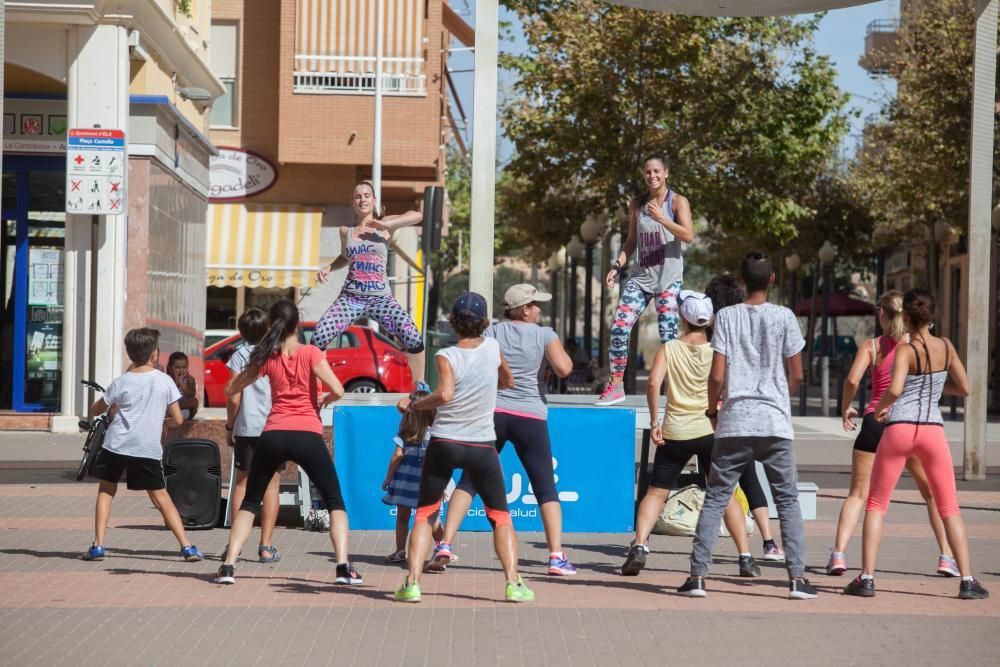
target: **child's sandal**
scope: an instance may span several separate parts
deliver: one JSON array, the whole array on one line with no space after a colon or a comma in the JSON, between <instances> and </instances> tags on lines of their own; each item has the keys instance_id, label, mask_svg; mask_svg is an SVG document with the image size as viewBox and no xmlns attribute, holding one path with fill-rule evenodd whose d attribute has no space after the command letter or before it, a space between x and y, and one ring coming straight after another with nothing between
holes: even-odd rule
<instances>
[{"instance_id":1,"label":"child's sandal","mask_svg":"<svg viewBox=\"0 0 1000 667\"><path fill-rule=\"evenodd\" d=\"M398 550L386 557L385 562L388 563L396 563L405 562L407 559L405 550Z\"/></svg>"}]
</instances>

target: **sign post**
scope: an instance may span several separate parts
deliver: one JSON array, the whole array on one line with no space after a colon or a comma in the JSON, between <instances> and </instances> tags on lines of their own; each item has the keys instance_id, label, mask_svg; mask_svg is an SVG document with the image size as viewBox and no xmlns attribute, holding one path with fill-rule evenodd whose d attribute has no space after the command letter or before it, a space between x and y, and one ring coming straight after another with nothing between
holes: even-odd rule
<instances>
[{"instance_id":1,"label":"sign post","mask_svg":"<svg viewBox=\"0 0 1000 667\"><path fill-rule=\"evenodd\" d=\"M66 199L65 206L66 214L116 215L125 213L126 199L126 147L125 134L122 130L91 128L68 129L67 136Z\"/></svg>"}]
</instances>

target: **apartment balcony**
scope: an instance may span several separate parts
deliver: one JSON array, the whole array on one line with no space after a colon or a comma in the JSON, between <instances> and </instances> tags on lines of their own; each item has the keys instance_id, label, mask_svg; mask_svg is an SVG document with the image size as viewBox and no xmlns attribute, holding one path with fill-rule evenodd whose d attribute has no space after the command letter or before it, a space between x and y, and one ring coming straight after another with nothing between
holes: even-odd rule
<instances>
[{"instance_id":1,"label":"apartment balcony","mask_svg":"<svg viewBox=\"0 0 1000 667\"><path fill-rule=\"evenodd\" d=\"M374 95L376 87L376 58L368 56L340 56L301 54L295 56L295 66L293 74L293 92L307 94L350 95ZM425 64L423 58L384 57L383 61L382 94L389 96L417 97L426 95L426 83Z\"/></svg>"},{"instance_id":2,"label":"apartment balcony","mask_svg":"<svg viewBox=\"0 0 1000 667\"><path fill-rule=\"evenodd\" d=\"M873 76L888 75L888 66L892 53L896 46L899 23L898 19L878 19L869 23L866 30L864 55L859 59L859 65L865 69Z\"/></svg>"}]
</instances>

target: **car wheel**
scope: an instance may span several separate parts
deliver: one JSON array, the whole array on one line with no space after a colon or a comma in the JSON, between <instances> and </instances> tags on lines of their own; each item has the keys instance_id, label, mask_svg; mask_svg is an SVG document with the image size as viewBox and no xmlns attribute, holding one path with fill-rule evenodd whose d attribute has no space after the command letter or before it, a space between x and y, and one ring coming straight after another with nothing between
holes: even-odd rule
<instances>
[{"instance_id":1,"label":"car wheel","mask_svg":"<svg viewBox=\"0 0 1000 667\"><path fill-rule=\"evenodd\" d=\"M382 390L375 381L367 379L363 379L352 382L347 386L346 391L350 393L378 393Z\"/></svg>"}]
</instances>

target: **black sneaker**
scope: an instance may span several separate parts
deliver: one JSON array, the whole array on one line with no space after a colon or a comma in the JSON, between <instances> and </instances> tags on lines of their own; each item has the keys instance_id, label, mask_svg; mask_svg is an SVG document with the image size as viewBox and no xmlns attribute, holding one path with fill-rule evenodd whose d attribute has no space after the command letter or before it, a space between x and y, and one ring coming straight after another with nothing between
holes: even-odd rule
<instances>
[{"instance_id":1,"label":"black sneaker","mask_svg":"<svg viewBox=\"0 0 1000 667\"><path fill-rule=\"evenodd\" d=\"M966 580L961 581L958 598L962 599L986 599L990 596L988 592L976 579L970 581Z\"/></svg>"},{"instance_id":2,"label":"black sneaker","mask_svg":"<svg viewBox=\"0 0 1000 667\"><path fill-rule=\"evenodd\" d=\"M363 577L352 567L350 563L343 563L336 566L336 575L335 584L357 585L363 583Z\"/></svg>"},{"instance_id":3,"label":"black sneaker","mask_svg":"<svg viewBox=\"0 0 1000 667\"><path fill-rule=\"evenodd\" d=\"M761 571L759 566L751 555L744 556L742 554L739 558L739 577L753 578L761 576Z\"/></svg>"},{"instance_id":4,"label":"black sneaker","mask_svg":"<svg viewBox=\"0 0 1000 667\"><path fill-rule=\"evenodd\" d=\"M695 597L702 598L707 596L704 577L692 575L688 577L684 584L676 590L678 593L690 597Z\"/></svg>"},{"instance_id":5,"label":"black sneaker","mask_svg":"<svg viewBox=\"0 0 1000 667\"><path fill-rule=\"evenodd\" d=\"M213 580L213 583L230 585L235 583L235 569L233 565L222 564L219 568Z\"/></svg>"},{"instance_id":6,"label":"black sneaker","mask_svg":"<svg viewBox=\"0 0 1000 667\"><path fill-rule=\"evenodd\" d=\"M639 544L635 544L630 548L626 559L621 568L621 576L637 576L645 566L648 549L645 545Z\"/></svg>"},{"instance_id":7,"label":"black sneaker","mask_svg":"<svg viewBox=\"0 0 1000 667\"><path fill-rule=\"evenodd\" d=\"M864 579L859 575L846 586L842 591L844 595L848 595L862 597L874 597L876 593L874 579L870 578Z\"/></svg>"},{"instance_id":8,"label":"black sneaker","mask_svg":"<svg viewBox=\"0 0 1000 667\"><path fill-rule=\"evenodd\" d=\"M789 598L802 600L809 599L813 599L818 596L818 592L816 588L810 584L808 580L804 578L794 578L789 581Z\"/></svg>"}]
</instances>

